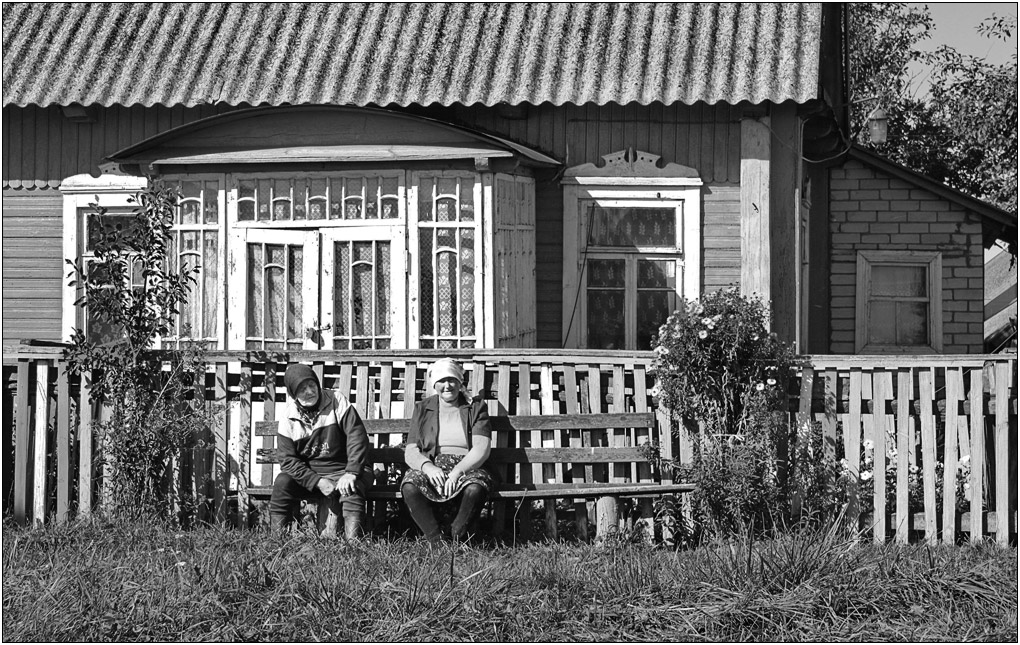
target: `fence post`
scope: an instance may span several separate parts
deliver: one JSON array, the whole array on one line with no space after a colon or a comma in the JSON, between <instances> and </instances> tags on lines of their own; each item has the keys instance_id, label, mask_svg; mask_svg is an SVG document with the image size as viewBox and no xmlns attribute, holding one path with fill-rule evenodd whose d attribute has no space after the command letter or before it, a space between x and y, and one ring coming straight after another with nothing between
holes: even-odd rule
<instances>
[{"instance_id":1,"label":"fence post","mask_svg":"<svg viewBox=\"0 0 1020 645\"><path fill-rule=\"evenodd\" d=\"M29 495L28 481L29 467L31 460L31 436L29 430L32 410L30 404L30 375L31 363L23 358L18 360L16 404L17 408L16 419L14 500L13 501L15 522L20 525L25 525L27 521L27 511Z\"/></svg>"},{"instance_id":2,"label":"fence post","mask_svg":"<svg viewBox=\"0 0 1020 645\"><path fill-rule=\"evenodd\" d=\"M70 507L71 464L70 459L70 400L68 365L66 361L58 361L57 366L58 371L57 386L57 424L56 441L57 463L57 477L56 522L63 523L67 521Z\"/></svg>"},{"instance_id":3,"label":"fence post","mask_svg":"<svg viewBox=\"0 0 1020 645\"><path fill-rule=\"evenodd\" d=\"M50 364L48 360L40 360L36 365L35 414L35 432L33 446L34 455L33 474L33 525L39 525L44 523L47 509L47 488L46 484L47 470L46 466L47 452L47 442L49 411L49 399L48 395Z\"/></svg>"},{"instance_id":4,"label":"fence post","mask_svg":"<svg viewBox=\"0 0 1020 645\"><path fill-rule=\"evenodd\" d=\"M998 361L994 365L995 419L994 450L995 454L995 501L996 523L996 542L1005 545L1009 543L1011 522L1009 503L1010 496L1009 447L1009 391L1014 372L1006 361Z\"/></svg>"}]
</instances>

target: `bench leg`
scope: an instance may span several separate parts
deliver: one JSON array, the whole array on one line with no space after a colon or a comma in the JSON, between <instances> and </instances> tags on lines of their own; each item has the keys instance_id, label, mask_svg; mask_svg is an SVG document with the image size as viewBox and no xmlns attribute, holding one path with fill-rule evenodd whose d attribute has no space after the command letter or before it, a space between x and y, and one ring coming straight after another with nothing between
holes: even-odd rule
<instances>
[{"instance_id":1,"label":"bench leg","mask_svg":"<svg viewBox=\"0 0 1020 645\"><path fill-rule=\"evenodd\" d=\"M558 531L555 499L547 499L544 501L545 513L545 521L548 539L555 541L558 536Z\"/></svg>"},{"instance_id":2,"label":"bench leg","mask_svg":"<svg viewBox=\"0 0 1020 645\"><path fill-rule=\"evenodd\" d=\"M322 537L336 537L339 519L342 515L342 509L340 500L333 495L319 502L317 513L317 529Z\"/></svg>"},{"instance_id":3,"label":"bench leg","mask_svg":"<svg viewBox=\"0 0 1020 645\"><path fill-rule=\"evenodd\" d=\"M618 511L616 498L612 497L602 497L598 499L596 506L597 519L596 530L596 541L601 541L610 535L618 531Z\"/></svg>"},{"instance_id":4,"label":"bench leg","mask_svg":"<svg viewBox=\"0 0 1020 645\"><path fill-rule=\"evenodd\" d=\"M576 499L574 502L574 510L575 522L578 539L583 542L587 542L589 538L588 529L588 515L586 503L584 499Z\"/></svg>"}]
</instances>

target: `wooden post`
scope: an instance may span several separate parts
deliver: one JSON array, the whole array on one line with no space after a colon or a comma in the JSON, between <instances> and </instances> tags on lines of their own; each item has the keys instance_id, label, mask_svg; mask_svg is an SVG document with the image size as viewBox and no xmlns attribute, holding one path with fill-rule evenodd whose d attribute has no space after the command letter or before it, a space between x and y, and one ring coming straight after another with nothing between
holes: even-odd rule
<instances>
[{"instance_id":1,"label":"wooden post","mask_svg":"<svg viewBox=\"0 0 1020 645\"><path fill-rule=\"evenodd\" d=\"M640 533L644 542L650 543L654 542L655 529L654 522L654 505L652 499L646 497L638 499L639 509L639 523L637 529ZM648 400L646 375L644 366L639 365L633 367L635 412L648 412ZM636 467L636 481L647 482L654 480L650 466L647 462L641 462ZM645 445L651 442L652 437L649 429L637 429L635 445Z\"/></svg>"},{"instance_id":2,"label":"wooden post","mask_svg":"<svg viewBox=\"0 0 1020 645\"><path fill-rule=\"evenodd\" d=\"M912 514L909 508L909 453L912 448L909 444L910 434L909 430L910 404L912 397L912 378L910 369L899 369L897 376L897 391L896 395L897 407L897 451L896 518L895 537L896 541L904 544L909 542L909 533L912 520Z\"/></svg>"},{"instance_id":3,"label":"wooden post","mask_svg":"<svg viewBox=\"0 0 1020 645\"><path fill-rule=\"evenodd\" d=\"M770 220L771 142L769 117L764 116L759 118L745 118L741 119L740 190L741 277L740 292L747 295L756 294L767 301L771 298L771 239Z\"/></svg>"},{"instance_id":4,"label":"wooden post","mask_svg":"<svg viewBox=\"0 0 1020 645\"><path fill-rule=\"evenodd\" d=\"M549 415L558 413L553 394L553 388L552 367L550 363L542 363L540 369L540 396L542 413ZM543 500L546 530L548 539L554 540L558 539L558 533L555 498ZM547 482L551 479L557 482L563 482L563 477L556 470L563 467L553 464L543 464L541 470L542 481ZM548 448L555 448L557 444L554 431L541 431L540 446Z\"/></svg>"},{"instance_id":5,"label":"wooden post","mask_svg":"<svg viewBox=\"0 0 1020 645\"><path fill-rule=\"evenodd\" d=\"M78 517L86 517L91 514L93 506L93 482L94 478L93 445L93 416L95 412L95 407L91 401L91 387L92 377L91 372L86 371L81 374L78 411L79 411L79 424L78 437L79 441L78 476Z\"/></svg>"},{"instance_id":6,"label":"wooden post","mask_svg":"<svg viewBox=\"0 0 1020 645\"><path fill-rule=\"evenodd\" d=\"M960 368L947 368L945 374L946 400L944 454L942 540L955 545L957 528L956 523L956 487L959 464L958 459L958 435L960 398L963 391L963 382Z\"/></svg>"},{"instance_id":7,"label":"wooden post","mask_svg":"<svg viewBox=\"0 0 1020 645\"><path fill-rule=\"evenodd\" d=\"M933 413L934 387L934 377L932 368L922 368L919 372L919 394L922 447L922 477L925 520L925 541L930 544L938 544L938 519L936 515L935 469L936 455L935 418Z\"/></svg>"},{"instance_id":8,"label":"wooden post","mask_svg":"<svg viewBox=\"0 0 1020 645\"><path fill-rule=\"evenodd\" d=\"M227 362L221 362L216 364L215 371L214 393L216 405L222 406L215 416L213 430L214 434L213 459L213 481L214 513L216 524L225 525L227 520L227 492L229 488L229 469L230 457L228 450L229 426L227 377Z\"/></svg>"},{"instance_id":9,"label":"wooden post","mask_svg":"<svg viewBox=\"0 0 1020 645\"><path fill-rule=\"evenodd\" d=\"M270 359L265 364L263 403L263 421L276 421L276 385L277 365L275 361ZM260 485L269 486L273 484L274 468L273 464L262 464L260 476ZM262 439L262 448L268 449L274 447L276 442L275 437L265 435ZM259 519L264 523L268 524L267 518L263 517Z\"/></svg>"},{"instance_id":10,"label":"wooden post","mask_svg":"<svg viewBox=\"0 0 1020 645\"><path fill-rule=\"evenodd\" d=\"M510 407L510 384L511 372L509 364L501 361L497 368L497 402L500 414L508 414ZM506 525L508 506L506 502L499 501L494 503L493 524L493 533L498 536L504 533ZM509 447L509 433L501 432L496 435L495 448L501 448ZM516 473L512 465L500 467L498 474L506 480L516 478ZM511 529L514 530L513 523L511 519Z\"/></svg>"},{"instance_id":11,"label":"wooden post","mask_svg":"<svg viewBox=\"0 0 1020 645\"><path fill-rule=\"evenodd\" d=\"M70 403L68 366L66 361L58 361L57 366L58 373L57 382L57 419L56 428L57 476L56 523L65 523L69 520L71 484Z\"/></svg>"},{"instance_id":12,"label":"wooden post","mask_svg":"<svg viewBox=\"0 0 1020 645\"><path fill-rule=\"evenodd\" d=\"M970 541L975 544L983 539L983 483L985 454L984 437L985 433L983 407L983 374L981 369L975 368L970 371L970 390L969 395L970 409L971 465L970 488Z\"/></svg>"},{"instance_id":13,"label":"wooden post","mask_svg":"<svg viewBox=\"0 0 1020 645\"><path fill-rule=\"evenodd\" d=\"M849 387L850 391L848 403L849 410L848 419L849 423L844 429L844 453L847 460L851 483L849 491L848 514L849 518L856 518L855 522L859 525L860 517L859 494L858 484L860 469L860 463L862 400L862 373L860 368L852 368L849 377Z\"/></svg>"},{"instance_id":14,"label":"wooden post","mask_svg":"<svg viewBox=\"0 0 1020 645\"><path fill-rule=\"evenodd\" d=\"M995 501L996 523L996 540L999 544L1008 545L1011 525L1010 508L1010 499L1009 420L1009 393L1011 381L1015 373L1007 361L997 361L994 366L995 420L994 446L995 452Z\"/></svg>"},{"instance_id":15,"label":"wooden post","mask_svg":"<svg viewBox=\"0 0 1020 645\"><path fill-rule=\"evenodd\" d=\"M48 384L50 367L49 360L40 360L36 363L35 414L35 431L33 445L34 456L33 469L33 525L40 525L44 523L47 509L47 471L46 467L47 447L47 427L49 416L49 409Z\"/></svg>"},{"instance_id":16,"label":"wooden post","mask_svg":"<svg viewBox=\"0 0 1020 645\"><path fill-rule=\"evenodd\" d=\"M28 482L29 468L32 461L30 425L32 410L30 404L30 375L31 363L25 359L18 360L16 403L17 408L16 419L14 503L14 516L16 524L23 525L27 524L27 517L29 494Z\"/></svg>"},{"instance_id":17,"label":"wooden post","mask_svg":"<svg viewBox=\"0 0 1020 645\"><path fill-rule=\"evenodd\" d=\"M597 502L597 508L596 541L600 542L605 539L611 534L616 532L618 528L617 501L615 497L608 496L606 497L600 497Z\"/></svg>"},{"instance_id":18,"label":"wooden post","mask_svg":"<svg viewBox=\"0 0 1020 645\"><path fill-rule=\"evenodd\" d=\"M873 441L874 446L873 469L874 499L874 531L873 538L876 543L884 543L887 531L886 481L885 477L886 465L886 448L888 420L886 412L886 403L892 398L892 376L890 372L884 370L874 373L873 378L873 408L874 426Z\"/></svg>"},{"instance_id":19,"label":"wooden post","mask_svg":"<svg viewBox=\"0 0 1020 645\"><path fill-rule=\"evenodd\" d=\"M530 386L530 364L522 362L518 366L518 398L516 415L531 415ZM531 521L532 502L525 498L521 500L518 512L520 519L520 530L521 538L526 541L531 539L533 535L533 529ZM541 478L541 464L536 464L530 467L524 465L520 466L520 484L530 484ZM517 438L520 446L534 446L534 435L539 433L520 433Z\"/></svg>"},{"instance_id":20,"label":"wooden post","mask_svg":"<svg viewBox=\"0 0 1020 645\"><path fill-rule=\"evenodd\" d=\"M238 457L237 468L238 496L237 526L244 528L251 528L250 505L250 500L246 490L250 483L250 456L253 413L252 409L253 399L253 371L252 364L248 361L241 362L239 386L240 391L239 402L239 415Z\"/></svg>"},{"instance_id":21,"label":"wooden post","mask_svg":"<svg viewBox=\"0 0 1020 645\"><path fill-rule=\"evenodd\" d=\"M800 444L804 443L810 449L810 442L812 418L811 414L814 378L814 369L809 366L802 367L798 411L796 415L796 439L797 445L794 454L811 459L816 459L815 455L807 454L811 451L801 451ZM795 478L795 483L791 503L791 509L792 517L796 520L800 517L802 510L802 505L805 494L803 478L795 475L802 466L796 463L795 457L793 470Z\"/></svg>"},{"instance_id":22,"label":"wooden post","mask_svg":"<svg viewBox=\"0 0 1020 645\"><path fill-rule=\"evenodd\" d=\"M575 366L571 364L564 364L564 385L566 412L568 415L579 414L580 393L579 393ZM588 524L585 500L581 498L576 498L573 503L575 524L578 537L581 541L587 542L589 538ZM582 463L574 463L571 470L572 480L575 484L585 481L585 469ZM583 446L581 430L570 430L570 447L579 448Z\"/></svg>"}]
</instances>

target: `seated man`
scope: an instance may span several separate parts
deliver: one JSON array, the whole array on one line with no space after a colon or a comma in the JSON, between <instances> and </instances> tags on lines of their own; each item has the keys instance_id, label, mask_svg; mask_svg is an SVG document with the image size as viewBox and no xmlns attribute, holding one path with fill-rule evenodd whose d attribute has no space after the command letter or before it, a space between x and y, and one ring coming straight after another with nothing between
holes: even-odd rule
<instances>
[{"instance_id":1,"label":"seated man","mask_svg":"<svg viewBox=\"0 0 1020 645\"><path fill-rule=\"evenodd\" d=\"M288 527L301 500L327 501L334 512L340 507L344 521L344 533L349 540L361 537L365 510L365 493L374 480L372 470L366 464L369 442L365 427L357 411L342 394L322 389L311 366L296 363L288 366L283 379L288 393L287 418L279 423L278 453L282 471L275 480L270 503L270 520L274 530Z\"/></svg>"}]
</instances>

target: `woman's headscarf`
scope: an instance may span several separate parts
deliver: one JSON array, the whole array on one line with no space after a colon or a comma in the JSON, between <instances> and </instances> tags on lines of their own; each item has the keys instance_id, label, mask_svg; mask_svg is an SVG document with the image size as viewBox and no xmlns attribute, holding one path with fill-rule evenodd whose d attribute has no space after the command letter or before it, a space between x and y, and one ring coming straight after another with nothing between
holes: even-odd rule
<instances>
[{"instance_id":1,"label":"woman's headscarf","mask_svg":"<svg viewBox=\"0 0 1020 645\"><path fill-rule=\"evenodd\" d=\"M448 357L436 361L427 369L427 379L429 386L429 391L434 390L436 383L440 380L446 378L455 378L460 384L463 391L465 376L464 371L460 364Z\"/></svg>"}]
</instances>

